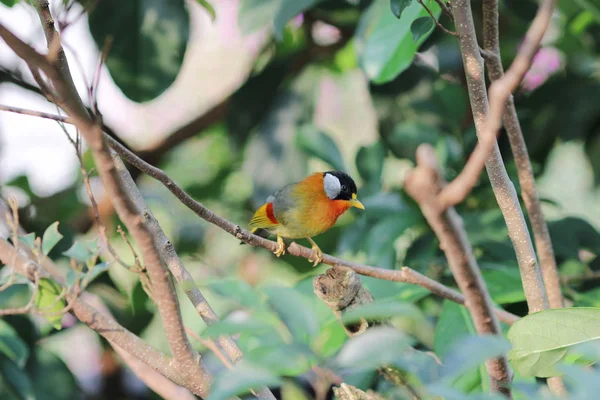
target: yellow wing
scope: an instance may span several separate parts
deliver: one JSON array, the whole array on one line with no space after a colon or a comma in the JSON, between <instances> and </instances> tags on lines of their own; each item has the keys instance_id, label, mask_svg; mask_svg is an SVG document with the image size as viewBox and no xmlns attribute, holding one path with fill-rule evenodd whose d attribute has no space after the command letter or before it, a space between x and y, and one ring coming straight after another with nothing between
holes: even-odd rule
<instances>
[{"instance_id":1,"label":"yellow wing","mask_svg":"<svg viewBox=\"0 0 600 400\"><path fill-rule=\"evenodd\" d=\"M255 213L252 218L249 224L250 231L253 233L259 229L266 229L274 227L279 224L274 215L272 203L266 203L259 208Z\"/></svg>"}]
</instances>

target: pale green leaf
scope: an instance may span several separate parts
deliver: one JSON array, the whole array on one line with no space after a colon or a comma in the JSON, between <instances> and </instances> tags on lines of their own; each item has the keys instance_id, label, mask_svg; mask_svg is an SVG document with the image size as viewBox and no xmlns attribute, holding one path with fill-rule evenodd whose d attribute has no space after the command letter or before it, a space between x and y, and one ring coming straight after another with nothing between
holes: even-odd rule
<instances>
[{"instance_id":1,"label":"pale green leaf","mask_svg":"<svg viewBox=\"0 0 600 400\"><path fill-rule=\"evenodd\" d=\"M234 366L231 370L226 371L218 375L214 383L211 388L211 393L207 400L227 400L233 397L247 393L252 389L258 389L265 386L273 386L281 384L281 379L276 375L264 368L242 361Z\"/></svg>"},{"instance_id":2,"label":"pale green leaf","mask_svg":"<svg viewBox=\"0 0 600 400\"><path fill-rule=\"evenodd\" d=\"M369 321L378 321L388 319L397 316L414 316L419 314L418 308L413 304L405 302L393 301L379 301L365 304L344 313L342 317L342 322L345 324L349 324L358 322L363 318Z\"/></svg>"},{"instance_id":3,"label":"pale green leaf","mask_svg":"<svg viewBox=\"0 0 600 400\"><path fill-rule=\"evenodd\" d=\"M94 280L100 275L105 272L108 271L111 266L111 263L107 262L103 262L96 265L90 270L88 272L86 278L87 276L87 282L88 284L92 282Z\"/></svg>"},{"instance_id":4,"label":"pale green leaf","mask_svg":"<svg viewBox=\"0 0 600 400\"><path fill-rule=\"evenodd\" d=\"M561 375L556 366L559 362L563 361L573 346L582 344L600 339L600 308L566 308L546 310L526 316L515 323L508 332L508 337L514 348L509 352L509 357L514 368L523 375L528 376L546 377Z\"/></svg>"},{"instance_id":5,"label":"pale green leaf","mask_svg":"<svg viewBox=\"0 0 600 400\"><path fill-rule=\"evenodd\" d=\"M208 12L211 17L211 19L213 22L216 18L216 13L214 7L206 0L197 0L200 5Z\"/></svg>"},{"instance_id":6,"label":"pale green leaf","mask_svg":"<svg viewBox=\"0 0 600 400\"><path fill-rule=\"evenodd\" d=\"M89 259L93 257L93 253L84 243L80 241L76 241L67 251L63 253L63 255L83 263L87 262Z\"/></svg>"},{"instance_id":7,"label":"pale green leaf","mask_svg":"<svg viewBox=\"0 0 600 400\"><path fill-rule=\"evenodd\" d=\"M50 225L45 231L42 238L42 252L47 256L54 247L64 236L58 231L59 222L57 221Z\"/></svg>"},{"instance_id":8,"label":"pale green leaf","mask_svg":"<svg viewBox=\"0 0 600 400\"><path fill-rule=\"evenodd\" d=\"M63 315L60 313L66 305L64 298L57 301L57 298L62 292L61 286L52 280L43 277L39 282L39 288L36 294L35 301L36 306L50 323L57 329L61 329L62 327L61 321ZM44 315L48 313L51 315Z\"/></svg>"},{"instance_id":9,"label":"pale green leaf","mask_svg":"<svg viewBox=\"0 0 600 400\"><path fill-rule=\"evenodd\" d=\"M374 369L385 365L394 363L406 350L409 345L409 339L406 335L392 327L382 326L378 326L369 329L363 333L350 339L344 346L336 358L335 363L341 367L346 367L359 370Z\"/></svg>"},{"instance_id":10,"label":"pale green leaf","mask_svg":"<svg viewBox=\"0 0 600 400\"><path fill-rule=\"evenodd\" d=\"M18 237L20 242L26 245L30 248L32 249L34 248L35 240L35 233L29 233L29 234L21 236Z\"/></svg>"},{"instance_id":11,"label":"pale green leaf","mask_svg":"<svg viewBox=\"0 0 600 400\"><path fill-rule=\"evenodd\" d=\"M319 323L317 318L312 309L310 301L295 289L284 287L277 287L273 286L265 289L269 299L269 303L289 330L297 342L308 343L318 335L319 331Z\"/></svg>"}]
</instances>

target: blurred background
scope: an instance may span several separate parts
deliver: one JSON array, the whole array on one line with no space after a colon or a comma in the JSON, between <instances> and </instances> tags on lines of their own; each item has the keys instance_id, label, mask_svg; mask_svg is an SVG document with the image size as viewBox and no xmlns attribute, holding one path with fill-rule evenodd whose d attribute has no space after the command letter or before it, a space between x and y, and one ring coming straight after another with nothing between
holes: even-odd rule
<instances>
[{"instance_id":1,"label":"blurred background","mask_svg":"<svg viewBox=\"0 0 600 400\"><path fill-rule=\"evenodd\" d=\"M406 265L452 286L445 259L419 210L402 190L404 175L413 165L417 145L431 142L449 180L460 171L476 142L457 39L436 28L417 1L405 9L399 19L391 13L389 0L305 1L293 8L284 0L209 0L216 18L198 1L102 0L87 14L88 1L72 2L50 1L79 94L90 108L94 96L109 132L150 163L161 168L197 200L230 221L245 227L253 212L272 191L318 170L341 169L355 177L366 212L348 211L331 230L315 239L324 252L391 270ZM514 96L570 304L600 306L598 280L582 279L600 268L600 106L600 2L561 0L532 67ZM325 272L325 265L314 269L307 260L286 255L279 260L265 250L239 245L235 238L195 216L156 181L131 170L146 200L186 265L220 316L234 318L250 313L253 299L271 284L295 287L311 304L323 325L324 354L333 354L346 341L343 329L329 322L330 312L312 293L312 276ZM58 264L68 269L68 259L61 255L77 240L98 238L74 148L57 122L0 111L0 194L3 199L13 196L19 201L21 225L40 236L56 220L64 237L51 254ZM59 332L39 317L13 316L4 319L19 332L31 355L26 367L39 399L157 398L125 366L99 336L67 315ZM517 267L506 229L485 173L476 188L459 208L494 301L521 315L527 312ZM162 350L168 350L159 318L135 274L115 264L89 287L124 326ZM443 351L442 337L453 337L439 322L457 311L418 287L360 278L377 299L396 298L414 304L414 316L396 321L426 348ZM58 110L37 92L27 66L0 42L0 103L57 114ZM501 0L500 5L501 50L505 67L509 66L538 7L535 0ZM1 0L0 22L41 52L47 47L35 10L24 1ZM116 231L118 221L94 171L90 181L113 245L124 260L133 261L132 253ZM0 304L18 304L27 298L27 284L0 293ZM181 302L186 323L199 333L205 328L185 298ZM516 171L505 134L499 140L506 166L519 191ZM96 95L89 93L108 36L112 40L106 64L101 67ZM434 1L425 1L447 29L454 27ZM275 338L249 336L242 342L249 350ZM472 1L478 33L481 28L481 0ZM94 164L84 146L83 160L89 172Z\"/></svg>"}]
</instances>

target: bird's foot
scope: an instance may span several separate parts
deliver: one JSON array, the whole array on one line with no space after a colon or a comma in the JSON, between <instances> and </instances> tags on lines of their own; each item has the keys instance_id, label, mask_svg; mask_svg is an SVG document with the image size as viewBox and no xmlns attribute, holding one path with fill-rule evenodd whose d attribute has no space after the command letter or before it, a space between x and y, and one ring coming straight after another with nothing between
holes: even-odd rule
<instances>
[{"instance_id":1,"label":"bird's foot","mask_svg":"<svg viewBox=\"0 0 600 400\"><path fill-rule=\"evenodd\" d=\"M278 246L274 253L277 257L279 257L285 254L285 244L283 240L280 236L277 236L277 242Z\"/></svg>"},{"instance_id":2,"label":"bird's foot","mask_svg":"<svg viewBox=\"0 0 600 400\"><path fill-rule=\"evenodd\" d=\"M313 267L315 267L321 263L323 259L323 254L321 249L315 244L312 247L313 252L314 250L315 255L314 260L311 258L308 260L313 262Z\"/></svg>"}]
</instances>

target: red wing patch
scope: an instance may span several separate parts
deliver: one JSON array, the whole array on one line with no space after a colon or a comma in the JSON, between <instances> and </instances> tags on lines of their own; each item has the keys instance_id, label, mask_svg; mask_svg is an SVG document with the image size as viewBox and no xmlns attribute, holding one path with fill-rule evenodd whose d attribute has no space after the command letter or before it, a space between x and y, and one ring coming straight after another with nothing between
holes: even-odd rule
<instances>
[{"instance_id":1,"label":"red wing patch","mask_svg":"<svg viewBox=\"0 0 600 400\"><path fill-rule=\"evenodd\" d=\"M278 222L276 218L275 217L273 209L273 203L271 202L272 203L268 203L266 209L266 214L269 220L274 224L278 224Z\"/></svg>"}]
</instances>

